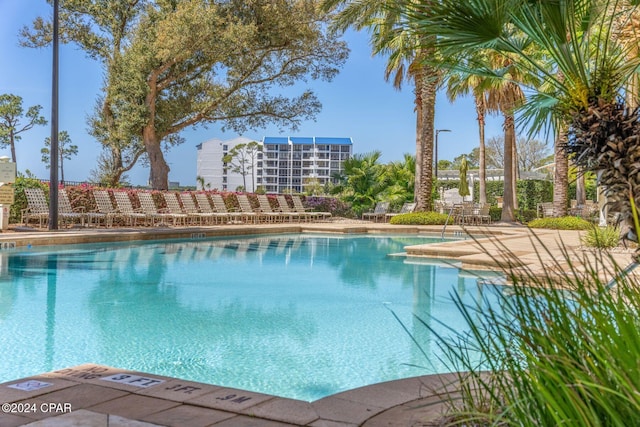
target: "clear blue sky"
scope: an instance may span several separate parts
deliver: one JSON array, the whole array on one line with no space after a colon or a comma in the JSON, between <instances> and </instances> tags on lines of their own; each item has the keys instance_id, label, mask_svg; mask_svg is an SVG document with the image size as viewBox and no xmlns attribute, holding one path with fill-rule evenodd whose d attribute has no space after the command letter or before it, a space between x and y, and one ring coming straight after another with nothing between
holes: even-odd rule
<instances>
[{"instance_id":1,"label":"clear blue sky","mask_svg":"<svg viewBox=\"0 0 640 427\"><path fill-rule=\"evenodd\" d=\"M415 119L412 87L408 83L399 92L384 80L385 58L372 58L367 34L350 32L345 36L352 53L338 76L330 83L312 81L308 83L322 102L324 108L314 121L304 122L296 132L286 132L292 136L328 136L353 138L355 154L378 150L382 152L382 162L401 159L404 153L415 153ZM19 47L17 33L22 26L29 25L36 16L51 16L51 6L44 0L0 0L0 94L9 93L22 97L24 110L33 105L41 105L43 114L50 122L51 112L51 89L52 49L31 49ZM75 45L60 45L59 129L68 131L73 143L79 147L79 154L64 164L66 180L86 181L101 149L99 144L87 133L86 119L92 112L99 94L103 75L101 66L84 55ZM477 124L472 99L459 99L452 105L443 94L439 94L436 109L436 129L451 129L452 133L440 133L438 158L451 160L460 154L470 152L477 144ZM184 131L185 143L172 149L166 156L171 168L169 179L185 185L195 185L196 171L196 145L210 138L228 139L238 135L231 133L222 133L217 125L213 124L206 129L201 127ZM22 172L28 169L38 177L49 178L49 171L41 160L40 150L44 145L44 139L51 135L48 125L35 128L22 134L22 140L17 143L17 169ZM148 169L138 166L128 175L133 184L144 184L148 177ZM244 136L258 140L265 136L283 135L274 127L247 132ZM501 118L493 117L488 120L486 138L501 135ZM0 155L10 155L10 150L0 148Z\"/></svg>"}]
</instances>

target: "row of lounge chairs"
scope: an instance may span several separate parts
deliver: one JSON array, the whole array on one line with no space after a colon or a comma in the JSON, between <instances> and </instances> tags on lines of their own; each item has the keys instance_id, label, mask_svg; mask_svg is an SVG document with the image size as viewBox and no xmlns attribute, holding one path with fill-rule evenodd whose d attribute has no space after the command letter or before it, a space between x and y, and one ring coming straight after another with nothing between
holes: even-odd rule
<instances>
[{"instance_id":1,"label":"row of lounge chairs","mask_svg":"<svg viewBox=\"0 0 640 427\"><path fill-rule=\"evenodd\" d=\"M306 210L299 196L290 196L294 206L290 206L285 196L281 195L276 196L277 206L272 207L270 200L266 195L257 195L259 206L253 207L247 195L242 194L235 195L239 210L227 208L222 195L213 193L209 194L198 192L185 192L181 193L165 192L160 193L164 200L164 206L158 207L151 192L139 191L132 193L137 200L135 207L127 191L114 191L110 194L107 190L96 190L92 192L95 202L96 210L88 211L79 207L73 208L66 191L63 187L59 192L58 203L58 219L62 226L99 226L112 227L115 223L127 226L147 226L170 225L174 226L227 224L234 223L273 223L317 221L331 216L330 212L314 212ZM39 188L26 188L27 208L22 211L21 222L26 225L37 221L39 227L47 226L49 218L49 207L43 190Z\"/></svg>"},{"instance_id":2,"label":"row of lounge chairs","mask_svg":"<svg viewBox=\"0 0 640 427\"><path fill-rule=\"evenodd\" d=\"M376 222L389 222L392 217L396 215L406 213L410 213L414 211L416 207L416 203L404 203L399 212L389 212L390 202L385 201L383 202L378 202L375 206L373 212L366 212L362 214L362 219L371 221Z\"/></svg>"}]
</instances>

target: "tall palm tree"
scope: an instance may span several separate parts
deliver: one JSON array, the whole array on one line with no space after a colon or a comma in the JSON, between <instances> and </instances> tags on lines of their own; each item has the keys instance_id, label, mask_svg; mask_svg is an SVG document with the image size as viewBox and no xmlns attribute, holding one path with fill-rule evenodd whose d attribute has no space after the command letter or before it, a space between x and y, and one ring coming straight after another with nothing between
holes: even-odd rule
<instances>
[{"instance_id":1,"label":"tall palm tree","mask_svg":"<svg viewBox=\"0 0 640 427\"><path fill-rule=\"evenodd\" d=\"M487 106L489 111L500 112L504 118L503 129L505 134L504 143L504 199L501 221L514 221L517 207L517 169L516 132L515 110L525 99L520 83L524 82L529 77L522 73L507 55L493 52L487 55L489 65L494 71L497 78L493 77L487 81Z\"/></svg>"},{"instance_id":2,"label":"tall palm tree","mask_svg":"<svg viewBox=\"0 0 640 427\"><path fill-rule=\"evenodd\" d=\"M388 60L384 79L393 80L394 87L400 89L404 80L411 81L414 87L416 119L416 146L415 199L418 210L430 210L432 206L432 188L435 108L436 92L440 79L440 73L438 69L424 60L433 54L429 36L425 37L407 29L406 24L407 9L413 8L413 3L400 0L364 0L360 1L348 0L324 0L323 5L326 10L335 12L333 23L335 30L344 31L350 27L360 30L367 29L371 32L372 53L387 56Z\"/></svg>"},{"instance_id":3,"label":"tall palm tree","mask_svg":"<svg viewBox=\"0 0 640 427\"><path fill-rule=\"evenodd\" d=\"M455 81L455 75L461 75L466 76L466 81L475 83L474 94L477 110L480 102L483 112L491 112L500 113L504 118L503 128L504 132L504 186L502 216L501 221L515 221L516 200L517 156L515 149L516 143L515 109L524 99L524 93L519 85L519 81L527 79L506 55L487 50L483 51L468 52L471 56L465 60L459 57L455 58L457 73L447 73L448 84L451 88L451 80ZM481 139L481 149L484 143Z\"/></svg>"},{"instance_id":4,"label":"tall palm tree","mask_svg":"<svg viewBox=\"0 0 640 427\"><path fill-rule=\"evenodd\" d=\"M487 110L487 100L484 77L474 73L470 73L458 70L450 73L446 77L447 96L453 103L459 96L463 96L472 93L474 100L478 124L479 138L479 201L482 205L486 203L486 157L485 134L485 121Z\"/></svg>"}]
</instances>

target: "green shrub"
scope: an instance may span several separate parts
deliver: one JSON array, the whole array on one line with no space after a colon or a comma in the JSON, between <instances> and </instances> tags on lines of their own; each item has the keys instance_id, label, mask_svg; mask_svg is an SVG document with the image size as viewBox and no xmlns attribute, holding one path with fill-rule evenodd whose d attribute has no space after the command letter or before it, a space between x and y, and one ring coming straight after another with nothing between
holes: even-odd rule
<instances>
[{"instance_id":1,"label":"green shrub","mask_svg":"<svg viewBox=\"0 0 640 427\"><path fill-rule=\"evenodd\" d=\"M617 247L620 241L621 230L617 227L611 226L602 227L592 226L582 238L582 243L586 246L604 249Z\"/></svg>"},{"instance_id":2,"label":"green shrub","mask_svg":"<svg viewBox=\"0 0 640 427\"><path fill-rule=\"evenodd\" d=\"M502 208L495 206L490 206L489 214L493 223L501 220L502 210Z\"/></svg>"},{"instance_id":3,"label":"green shrub","mask_svg":"<svg viewBox=\"0 0 640 427\"><path fill-rule=\"evenodd\" d=\"M537 211L534 209L519 209L516 214L516 219L521 222L523 223L527 223L537 218Z\"/></svg>"},{"instance_id":4,"label":"green shrub","mask_svg":"<svg viewBox=\"0 0 640 427\"><path fill-rule=\"evenodd\" d=\"M29 176L18 176L13 186L14 188L14 203L11 205L9 222L14 224L20 222L22 209L23 210L27 208L27 203L24 191L25 188L42 188L48 198L49 188L47 184L43 184L40 180Z\"/></svg>"},{"instance_id":5,"label":"green shrub","mask_svg":"<svg viewBox=\"0 0 640 427\"><path fill-rule=\"evenodd\" d=\"M413 213L399 214L392 217L390 221L391 224L402 225L444 225L449 215L436 212L415 212ZM449 224L453 224L453 219L450 217Z\"/></svg>"},{"instance_id":6,"label":"green shrub","mask_svg":"<svg viewBox=\"0 0 640 427\"><path fill-rule=\"evenodd\" d=\"M587 230L593 227L592 223L584 219L576 217L566 216L568 217L560 217L540 218L529 222L528 226L532 228L541 228L561 230Z\"/></svg>"}]
</instances>

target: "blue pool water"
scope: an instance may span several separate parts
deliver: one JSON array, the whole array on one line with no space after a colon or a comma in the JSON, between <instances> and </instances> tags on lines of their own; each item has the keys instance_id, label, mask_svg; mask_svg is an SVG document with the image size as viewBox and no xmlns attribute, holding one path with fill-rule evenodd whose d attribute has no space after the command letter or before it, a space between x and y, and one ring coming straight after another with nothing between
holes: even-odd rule
<instances>
[{"instance_id":1,"label":"blue pool water","mask_svg":"<svg viewBox=\"0 0 640 427\"><path fill-rule=\"evenodd\" d=\"M311 401L333 393L383 381L444 371L433 334L413 316L418 316L440 332L446 329L432 318L461 331L465 324L449 297L455 290L468 303L478 299L481 290L474 276L446 266L432 265L389 254L401 253L406 245L429 243L429 238L400 236L272 235L185 241L164 241L44 247L0 252L0 382L84 363L95 363ZM393 314L394 313L431 356L427 361Z\"/></svg>"}]
</instances>

